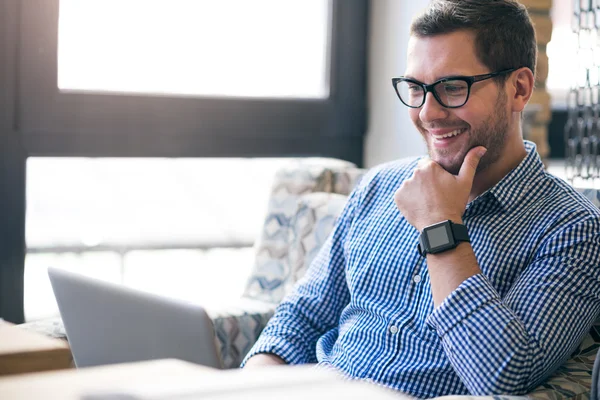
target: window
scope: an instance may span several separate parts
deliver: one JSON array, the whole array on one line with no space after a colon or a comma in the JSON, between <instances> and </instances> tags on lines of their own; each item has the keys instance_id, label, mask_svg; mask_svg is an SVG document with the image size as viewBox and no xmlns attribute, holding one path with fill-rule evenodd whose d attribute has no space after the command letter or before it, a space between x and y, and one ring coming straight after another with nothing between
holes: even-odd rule
<instances>
[{"instance_id":1,"label":"window","mask_svg":"<svg viewBox=\"0 0 600 400\"><path fill-rule=\"evenodd\" d=\"M363 138L366 128L366 36L367 0L258 1L226 0L222 2L195 1L139 0L51 0L41 3L28 1L22 4L22 47L19 52L20 78L18 123L28 152L34 155L57 156L194 157L230 156L334 156L361 164ZM237 28L249 26L245 18L256 18L252 34ZM268 42L255 46L241 36ZM221 27L207 41L205 36L217 26ZM235 41L242 43L241 48L231 49Z\"/></svg>"},{"instance_id":2,"label":"window","mask_svg":"<svg viewBox=\"0 0 600 400\"><path fill-rule=\"evenodd\" d=\"M113 158L47 158L33 157L28 160L26 237L27 241L27 254L25 266L25 316L28 321L59 314L46 272L48 266L67 269L105 280L205 305L234 301L241 296L254 260L253 245L262 227L275 171L289 161L284 159L203 158L199 159Z\"/></svg>"},{"instance_id":3,"label":"window","mask_svg":"<svg viewBox=\"0 0 600 400\"><path fill-rule=\"evenodd\" d=\"M175 0L86 0L61 0L59 14L58 59L58 86L61 90L202 96L221 96L325 99L329 93L329 70L327 60L331 26L330 2L326 0L288 0L284 2L276 0Z\"/></svg>"},{"instance_id":4,"label":"window","mask_svg":"<svg viewBox=\"0 0 600 400\"><path fill-rule=\"evenodd\" d=\"M272 17L279 27L287 19L282 7L324 7L311 14L320 23L297 27L308 48L294 52L271 43L268 54L276 53L277 62L291 54L305 54L314 50L314 64L302 68L306 74L299 82L288 82L295 78L288 73L285 92L273 74L262 77L272 79L269 91L259 93L256 86L237 91L220 83L207 90L206 81L188 86L171 79L161 83L153 82L158 66L150 64L159 58L141 46L131 46L129 56L141 52L147 56L132 70L147 77L128 87L123 87L129 62L123 49L105 57L117 63L112 70L120 80L111 77L108 85L94 80L107 78L108 74L89 76L67 73L69 68L81 70L86 64L82 54L102 58L100 48L110 42L111 24L99 24L86 40L94 42L94 34L104 39L84 47L86 53L64 41L69 29L68 23L59 30L59 21L73 21L72 16L76 14L74 27L90 7L101 7L123 16L137 7L138 15L158 15L159 3L173 8L161 15L165 20L158 26L167 26L167 18L177 14L177 8L201 2L184 1L94 0L49 0L41 2L30 0L7 0L0 3L0 89L0 150L6 173L0 175L0 185L5 195L0 217L3 240L0 247L0 316L16 322L23 320L23 295L25 220L25 204L35 200L25 197L27 157L137 157L171 158L329 156L342 158L361 164L363 139L366 129L366 84L367 0L348 0L269 2L263 0L250 3L279 10ZM192 50L170 43L161 47L163 59L171 61L180 56L190 60ZM143 32L143 24L157 19L137 17L131 21L129 33ZM239 1L241 9L231 9L227 18L244 21L244 2ZM146 42L156 46L164 37L159 35ZM264 62L263 54L255 53L255 63ZM238 71L231 81L244 75L244 71ZM323 45L317 52L311 42ZM327 21L326 34L322 30L323 20ZM72 63L68 62L69 54L77 59ZM222 67L233 69L228 60ZM223 39L215 35L214 42Z\"/></svg>"},{"instance_id":5,"label":"window","mask_svg":"<svg viewBox=\"0 0 600 400\"><path fill-rule=\"evenodd\" d=\"M577 47L578 49L578 37L573 31L572 23L580 23L577 21L573 21L574 12L573 7L574 0L554 0L551 13L553 25L552 38L547 47L547 52L549 60L549 69L546 84L548 90L552 96L552 105L553 109L566 109L566 101L568 92L578 81L578 75L573 73L574 69L574 60L578 60Z\"/></svg>"}]
</instances>

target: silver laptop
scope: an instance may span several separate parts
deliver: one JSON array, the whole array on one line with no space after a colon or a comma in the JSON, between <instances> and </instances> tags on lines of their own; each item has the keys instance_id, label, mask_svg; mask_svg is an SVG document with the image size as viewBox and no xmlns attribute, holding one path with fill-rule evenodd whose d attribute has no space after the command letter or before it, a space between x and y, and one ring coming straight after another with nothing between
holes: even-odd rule
<instances>
[{"instance_id":1,"label":"silver laptop","mask_svg":"<svg viewBox=\"0 0 600 400\"><path fill-rule=\"evenodd\" d=\"M48 273L77 368L82 367L167 358L175 358L217 368L222 367L217 350L213 325L205 310L199 306L131 289L121 285L113 284L55 268L49 268Z\"/></svg>"}]
</instances>

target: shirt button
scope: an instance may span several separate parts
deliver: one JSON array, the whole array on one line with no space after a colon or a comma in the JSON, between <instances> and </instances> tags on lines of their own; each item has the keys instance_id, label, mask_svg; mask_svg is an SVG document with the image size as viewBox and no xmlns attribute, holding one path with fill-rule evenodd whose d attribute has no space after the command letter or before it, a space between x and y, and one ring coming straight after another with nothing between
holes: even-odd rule
<instances>
[{"instance_id":1,"label":"shirt button","mask_svg":"<svg viewBox=\"0 0 600 400\"><path fill-rule=\"evenodd\" d=\"M419 283L421 280L421 276L417 274L417 276L416 274L413 278L413 280L415 283Z\"/></svg>"},{"instance_id":2,"label":"shirt button","mask_svg":"<svg viewBox=\"0 0 600 400\"><path fill-rule=\"evenodd\" d=\"M392 325L389 329L392 334L394 334L398 333L398 329L399 330L397 326L396 325Z\"/></svg>"}]
</instances>

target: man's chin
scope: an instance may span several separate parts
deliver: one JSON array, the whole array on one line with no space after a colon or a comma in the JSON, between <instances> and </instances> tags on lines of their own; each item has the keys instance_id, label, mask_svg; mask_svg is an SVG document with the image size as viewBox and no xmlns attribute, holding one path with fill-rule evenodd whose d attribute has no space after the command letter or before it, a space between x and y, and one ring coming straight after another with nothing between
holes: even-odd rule
<instances>
[{"instance_id":1,"label":"man's chin","mask_svg":"<svg viewBox=\"0 0 600 400\"><path fill-rule=\"evenodd\" d=\"M451 165L445 166L447 165L442 165L443 168L448 172L454 175L458 175L461 167L461 165L453 164Z\"/></svg>"},{"instance_id":2,"label":"man's chin","mask_svg":"<svg viewBox=\"0 0 600 400\"><path fill-rule=\"evenodd\" d=\"M458 175L459 172L462 165L462 162L463 161L459 162L455 160L451 160L440 158L432 158L432 159L448 172L454 175Z\"/></svg>"}]
</instances>

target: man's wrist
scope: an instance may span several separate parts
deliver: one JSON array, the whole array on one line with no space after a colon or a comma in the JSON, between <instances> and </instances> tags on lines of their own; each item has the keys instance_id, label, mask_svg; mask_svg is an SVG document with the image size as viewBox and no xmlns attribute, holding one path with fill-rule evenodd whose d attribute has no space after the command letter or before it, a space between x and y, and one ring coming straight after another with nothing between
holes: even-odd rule
<instances>
[{"instance_id":1,"label":"man's wrist","mask_svg":"<svg viewBox=\"0 0 600 400\"><path fill-rule=\"evenodd\" d=\"M429 254L433 254L450 251L458 246L462 242L470 242L467 229L464 225L452 222L452 220L446 220L424 227L420 234L417 248L421 256L425 257Z\"/></svg>"},{"instance_id":2,"label":"man's wrist","mask_svg":"<svg viewBox=\"0 0 600 400\"><path fill-rule=\"evenodd\" d=\"M287 363L280 357L272 353L257 353L249 358L244 365L244 368L248 368L264 366L283 365Z\"/></svg>"}]
</instances>

